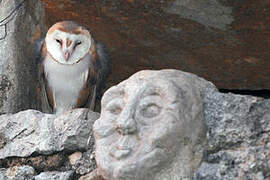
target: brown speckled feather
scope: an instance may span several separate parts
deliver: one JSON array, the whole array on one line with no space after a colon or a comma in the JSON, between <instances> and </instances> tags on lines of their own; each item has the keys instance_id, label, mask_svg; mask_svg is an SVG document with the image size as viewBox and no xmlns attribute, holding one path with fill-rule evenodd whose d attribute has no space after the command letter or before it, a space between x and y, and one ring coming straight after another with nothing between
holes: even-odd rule
<instances>
[{"instance_id":1,"label":"brown speckled feather","mask_svg":"<svg viewBox=\"0 0 270 180\"><path fill-rule=\"evenodd\" d=\"M38 74L40 90L39 93L41 104L41 110L46 113L52 113L52 111L54 104L54 100L52 95L52 91L48 88L46 77L45 79L44 67L42 63L44 58L45 58L47 50L46 49L46 43L44 42L41 49L40 59L39 66L39 72Z\"/></svg>"},{"instance_id":2,"label":"brown speckled feather","mask_svg":"<svg viewBox=\"0 0 270 180\"><path fill-rule=\"evenodd\" d=\"M94 44L94 40L92 40L93 43L91 49L90 48L91 54L91 65L89 69L88 74L87 80L84 87L80 92L79 98L78 98L77 102L77 106L80 107L87 107L93 110L95 109L95 105L96 95L97 85L98 77L100 72L100 68L98 63L99 61L95 43Z\"/></svg>"}]
</instances>

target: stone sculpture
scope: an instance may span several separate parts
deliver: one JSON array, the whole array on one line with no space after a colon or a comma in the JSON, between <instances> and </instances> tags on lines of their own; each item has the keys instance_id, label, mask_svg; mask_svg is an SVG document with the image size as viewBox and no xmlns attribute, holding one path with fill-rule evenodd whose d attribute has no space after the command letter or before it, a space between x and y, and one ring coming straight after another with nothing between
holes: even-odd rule
<instances>
[{"instance_id":1,"label":"stone sculpture","mask_svg":"<svg viewBox=\"0 0 270 180\"><path fill-rule=\"evenodd\" d=\"M195 170L199 166L202 156L202 147L205 141L205 125L203 111L203 94L200 90L201 86L213 85L194 75L175 70L151 71L147 70L136 73L127 80L122 82L106 91L103 97L101 105L101 115L94 125L94 133L96 140L96 159L98 167L97 172L105 179L128 179L138 180L185 179L191 179Z\"/></svg>"}]
</instances>

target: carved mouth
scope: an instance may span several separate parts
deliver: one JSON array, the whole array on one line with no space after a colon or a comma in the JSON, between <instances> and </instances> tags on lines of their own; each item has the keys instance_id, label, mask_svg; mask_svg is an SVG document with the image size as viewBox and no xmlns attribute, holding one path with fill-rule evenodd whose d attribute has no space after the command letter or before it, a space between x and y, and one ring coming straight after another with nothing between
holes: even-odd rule
<instances>
[{"instance_id":1,"label":"carved mouth","mask_svg":"<svg viewBox=\"0 0 270 180\"><path fill-rule=\"evenodd\" d=\"M118 160L126 158L131 155L134 150L138 148L135 148L138 146L138 142L135 136L121 136L118 141L114 144L113 144L111 149L109 153L109 155Z\"/></svg>"},{"instance_id":2,"label":"carved mouth","mask_svg":"<svg viewBox=\"0 0 270 180\"><path fill-rule=\"evenodd\" d=\"M111 154L109 155L118 160L123 159L127 157L131 154L132 150L133 149L128 148L124 148L114 147L110 150L109 154Z\"/></svg>"}]
</instances>

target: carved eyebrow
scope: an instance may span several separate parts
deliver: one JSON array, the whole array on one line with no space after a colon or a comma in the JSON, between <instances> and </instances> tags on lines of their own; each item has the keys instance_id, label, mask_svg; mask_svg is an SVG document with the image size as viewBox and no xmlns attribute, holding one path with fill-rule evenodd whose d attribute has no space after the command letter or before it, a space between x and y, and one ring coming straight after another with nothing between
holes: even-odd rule
<instances>
[{"instance_id":1,"label":"carved eyebrow","mask_svg":"<svg viewBox=\"0 0 270 180\"><path fill-rule=\"evenodd\" d=\"M109 90L107 94L111 96L123 96L125 94L124 90L119 89L117 88L118 89L113 89Z\"/></svg>"},{"instance_id":2,"label":"carved eyebrow","mask_svg":"<svg viewBox=\"0 0 270 180\"><path fill-rule=\"evenodd\" d=\"M107 105L110 101L116 98L122 98L126 95L125 94L124 90L120 89L116 87L107 91L104 97L106 98L103 98L102 103L103 105Z\"/></svg>"},{"instance_id":3,"label":"carved eyebrow","mask_svg":"<svg viewBox=\"0 0 270 180\"><path fill-rule=\"evenodd\" d=\"M116 98L118 97L114 98L106 104L104 108L112 110L113 109L115 109L115 107L120 108L122 109L124 106L125 102L123 98Z\"/></svg>"},{"instance_id":4,"label":"carved eyebrow","mask_svg":"<svg viewBox=\"0 0 270 180\"><path fill-rule=\"evenodd\" d=\"M160 87L156 86L151 86L147 88L142 92L142 98L148 96L161 96L162 92L162 89Z\"/></svg>"}]
</instances>

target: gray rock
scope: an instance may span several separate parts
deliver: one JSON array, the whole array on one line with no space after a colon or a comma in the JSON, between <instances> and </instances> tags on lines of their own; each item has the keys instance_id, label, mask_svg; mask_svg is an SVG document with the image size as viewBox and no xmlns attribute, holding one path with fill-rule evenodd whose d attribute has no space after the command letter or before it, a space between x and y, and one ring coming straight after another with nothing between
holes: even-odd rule
<instances>
[{"instance_id":1,"label":"gray rock","mask_svg":"<svg viewBox=\"0 0 270 180\"><path fill-rule=\"evenodd\" d=\"M73 178L74 173L73 171L61 172L54 171L52 172L45 172L41 173L33 178L36 180L72 180Z\"/></svg>"},{"instance_id":2,"label":"gray rock","mask_svg":"<svg viewBox=\"0 0 270 180\"><path fill-rule=\"evenodd\" d=\"M82 176L78 179L81 180L104 180L104 178L102 176L98 175L98 169L95 170L88 174L84 176Z\"/></svg>"},{"instance_id":3,"label":"gray rock","mask_svg":"<svg viewBox=\"0 0 270 180\"><path fill-rule=\"evenodd\" d=\"M184 18L193 20L206 26L217 28L222 30L226 30L227 26L231 24L233 21L232 8L228 6L223 5L223 3L218 0L199 1L195 0L174 0L169 7L165 9L166 12L174 14L178 14Z\"/></svg>"},{"instance_id":4,"label":"gray rock","mask_svg":"<svg viewBox=\"0 0 270 180\"><path fill-rule=\"evenodd\" d=\"M207 135L208 145L205 154L204 161L194 176L194 179L198 180L215 179L219 180L250 179L270 179L270 128L270 100L249 96L245 96L230 94L225 94L217 92L213 92L208 94L205 99L205 115L207 127Z\"/></svg>"},{"instance_id":5,"label":"gray rock","mask_svg":"<svg viewBox=\"0 0 270 180\"><path fill-rule=\"evenodd\" d=\"M62 151L76 151L85 150L90 148L89 144L92 136L92 125L99 116L99 114L88 110L89 109L76 109L67 112L59 116L48 114L44 114L35 110L28 110L20 112L16 114L7 114L0 116L0 135L2 142L0 143L2 147L0 150L0 160L10 157L28 157L34 153L46 155Z\"/></svg>"},{"instance_id":6,"label":"gray rock","mask_svg":"<svg viewBox=\"0 0 270 180\"><path fill-rule=\"evenodd\" d=\"M84 151L88 149L91 141L92 138L93 140L92 130L92 126L95 120L99 118L99 113L97 113L93 112L88 109L76 109L67 112L59 116L54 119L54 127L58 135L60 142L57 142L57 145L60 150L66 150L71 151L82 150Z\"/></svg>"},{"instance_id":7,"label":"gray rock","mask_svg":"<svg viewBox=\"0 0 270 180\"><path fill-rule=\"evenodd\" d=\"M82 152L82 157L78 159L78 160L73 163L70 163L72 168L76 173L76 174L80 175L84 175L91 172L98 167L96 165L94 153L92 148L87 151L83 153ZM94 147L93 145L90 147ZM72 160L70 159L69 159L70 161Z\"/></svg>"},{"instance_id":8,"label":"gray rock","mask_svg":"<svg viewBox=\"0 0 270 180\"><path fill-rule=\"evenodd\" d=\"M205 113L206 121L208 129L208 138L211 149L225 148L229 148L236 145L244 142L250 144L252 140L256 140L252 137L256 136L262 129L259 130L259 120L262 116L262 112L255 112L257 104L259 104L262 99L250 96L245 96L229 94L224 94L216 92L208 95L205 100Z\"/></svg>"},{"instance_id":9,"label":"gray rock","mask_svg":"<svg viewBox=\"0 0 270 180\"><path fill-rule=\"evenodd\" d=\"M198 168L202 159L203 148L206 138L205 123L203 111L203 103L204 95L208 92L216 91L215 86L211 83L194 75L180 71L174 70L148 71L146 70L134 74L128 79L113 87L106 91L102 99L101 106L101 116L94 124L93 128L96 141L96 147L95 151L98 168L98 172L97 177L101 175L104 179L139 180L143 180L147 179L152 180L177 179L191 179L195 170Z\"/></svg>"},{"instance_id":10,"label":"gray rock","mask_svg":"<svg viewBox=\"0 0 270 180\"><path fill-rule=\"evenodd\" d=\"M207 180L212 180L221 179L221 177L220 173L219 168L216 167L219 166L215 164L203 163L202 163L200 167L195 174L194 179Z\"/></svg>"},{"instance_id":11,"label":"gray rock","mask_svg":"<svg viewBox=\"0 0 270 180\"><path fill-rule=\"evenodd\" d=\"M9 17L12 11L21 4L24 0L2 0L0 3L0 56L0 114L7 113L12 113L31 108L38 108L37 91L37 78L34 48L35 40L41 37L45 33L44 22L44 9L40 0L27 0ZM4 20L7 16L8 18Z\"/></svg>"},{"instance_id":12,"label":"gray rock","mask_svg":"<svg viewBox=\"0 0 270 180\"><path fill-rule=\"evenodd\" d=\"M15 166L7 169L0 169L0 180L32 180L34 179L35 171L31 166Z\"/></svg>"}]
</instances>

